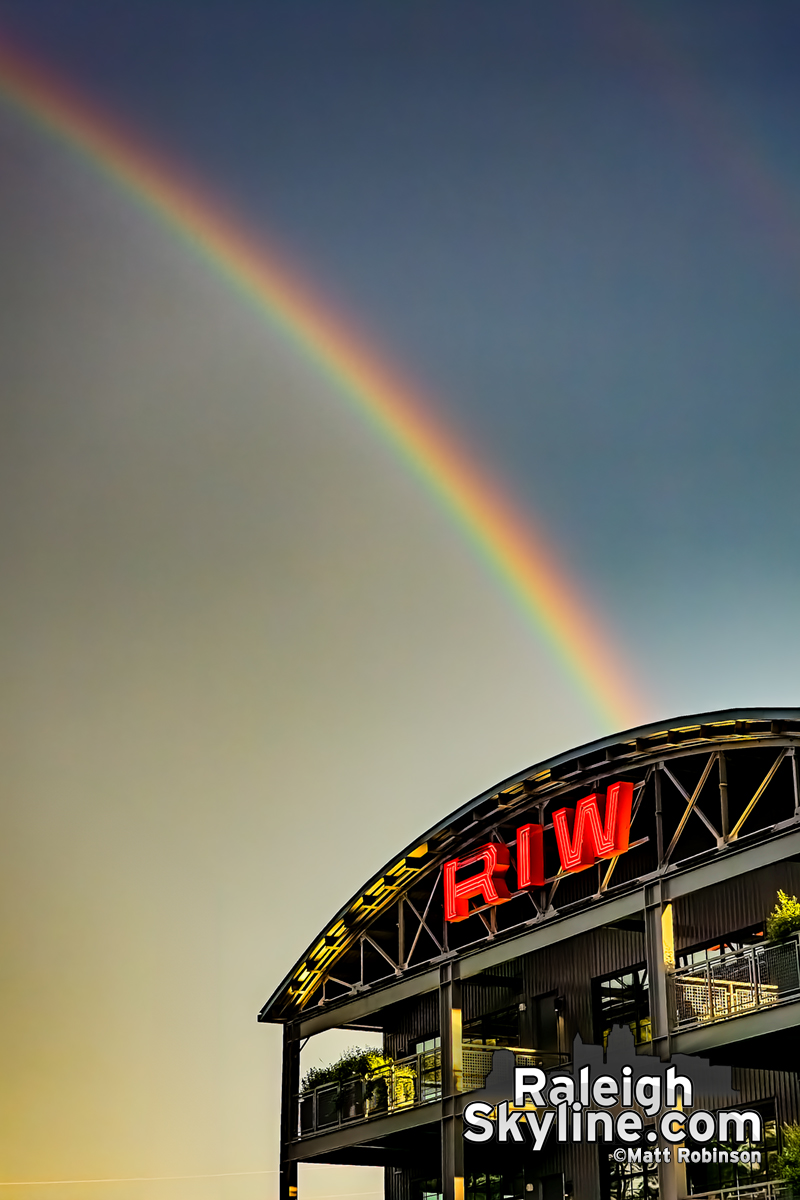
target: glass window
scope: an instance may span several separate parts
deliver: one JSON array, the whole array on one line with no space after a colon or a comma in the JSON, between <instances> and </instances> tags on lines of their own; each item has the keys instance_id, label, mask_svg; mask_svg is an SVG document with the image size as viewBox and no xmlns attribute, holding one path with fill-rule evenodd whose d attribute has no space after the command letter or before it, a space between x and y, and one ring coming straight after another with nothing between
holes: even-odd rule
<instances>
[{"instance_id":1,"label":"glass window","mask_svg":"<svg viewBox=\"0 0 800 1200\"><path fill-rule=\"evenodd\" d=\"M440 1037L436 1036L413 1044L413 1053L419 1056L418 1067L418 1094L419 1102L424 1103L440 1098L441 1090L441 1070Z\"/></svg>"},{"instance_id":2,"label":"glass window","mask_svg":"<svg viewBox=\"0 0 800 1200\"><path fill-rule=\"evenodd\" d=\"M620 972L593 980L595 1039L606 1047L609 1034L613 1025L626 1025L631 1027L636 1045L645 1044L651 1040L648 979L646 966L640 965Z\"/></svg>"},{"instance_id":3,"label":"glass window","mask_svg":"<svg viewBox=\"0 0 800 1200\"><path fill-rule=\"evenodd\" d=\"M658 1164L632 1163L619 1163L614 1161L612 1151L607 1158L606 1185L604 1191L604 1200L655 1200L659 1197L658 1176Z\"/></svg>"},{"instance_id":4,"label":"glass window","mask_svg":"<svg viewBox=\"0 0 800 1200\"><path fill-rule=\"evenodd\" d=\"M488 1046L506 1047L519 1045L519 1004L516 1003L464 1023L463 1030L463 1040L470 1042L478 1042Z\"/></svg>"},{"instance_id":5,"label":"glass window","mask_svg":"<svg viewBox=\"0 0 800 1200\"><path fill-rule=\"evenodd\" d=\"M724 939L719 939L682 951L677 958L677 967L683 967L701 965L719 958L726 954L742 950L746 948L763 944L766 940L763 925L727 935Z\"/></svg>"},{"instance_id":6,"label":"glass window","mask_svg":"<svg viewBox=\"0 0 800 1200\"><path fill-rule=\"evenodd\" d=\"M487 1172L479 1172L472 1174L468 1174L465 1180L465 1200L514 1200L524 1194L524 1181L522 1171L511 1168L501 1173Z\"/></svg>"},{"instance_id":7,"label":"glass window","mask_svg":"<svg viewBox=\"0 0 800 1200\"><path fill-rule=\"evenodd\" d=\"M717 1149L718 1154L734 1150L761 1150L762 1163L735 1163L727 1162L687 1164L687 1187L689 1195L707 1192L715 1189L734 1188L761 1183L774 1177L774 1166L778 1151L777 1125L774 1100L753 1104L747 1104L747 1108L762 1112L764 1127L764 1144L710 1142L706 1148Z\"/></svg>"}]
</instances>

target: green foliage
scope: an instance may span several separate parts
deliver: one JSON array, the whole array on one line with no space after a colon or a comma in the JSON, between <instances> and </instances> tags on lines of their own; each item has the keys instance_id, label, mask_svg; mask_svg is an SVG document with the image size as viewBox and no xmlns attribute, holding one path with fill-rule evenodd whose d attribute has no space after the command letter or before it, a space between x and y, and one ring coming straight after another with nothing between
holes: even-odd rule
<instances>
[{"instance_id":1,"label":"green foliage","mask_svg":"<svg viewBox=\"0 0 800 1200\"><path fill-rule=\"evenodd\" d=\"M395 1092L394 1099L395 1104L400 1105L413 1104L416 1092L415 1088L416 1074L412 1067L406 1065L396 1068L394 1075L394 1088Z\"/></svg>"},{"instance_id":2,"label":"green foliage","mask_svg":"<svg viewBox=\"0 0 800 1200\"><path fill-rule=\"evenodd\" d=\"M365 1096L371 1111L384 1111L391 1100L393 1106L414 1103L416 1073L410 1064L397 1064L378 1049L366 1047L351 1047L334 1063L324 1067L312 1067L302 1078L301 1093L307 1093L324 1084L342 1082L355 1077L363 1078L366 1083Z\"/></svg>"},{"instance_id":3,"label":"green foliage","mask_svg":"<svg viewBox=\"0 0 800 1200\"><path fill-rule=\"evenodd\" d=\"M782 1126L783 1152L776 1157L775 1168L778 1178L790 1183L795 1191L800 1189L800 1125L796 1124Z\"/></svg>"},{"instance_id":4,"label":"green foliage","mask_svg":"<svg viewBox=\"0 0 800 1200\"><path fill-rule=\"evenodd\" d=\"M367 1047L351 1047L346 1050L335 1063L322 1067L312 1067L303 1077L301 1091L305 1093L326 1083L339 1082L358 1076L364 1077L372 1070L389 1062L378 1049Z\"/></svg>"},{"instance_id":5,"label":"green foliage","mask_svg":"<svg viewBox=\"0 0 800 1200\"><path fill-rule=\"evenodd\" d=\"M366 1078L366 1095L371 1111L379 1111L386 1108L391 1094L392 1105L402 1105L414 1103L416 1073L413 1067L408 1063L396 1064L389 1058L383 1058L375 1064Z\"/></svg>"},{"instance_id":6,"label":"green foliage","mask_svg":"<svg viewBox=\"0 0 800 1200\"><path fill-rule=\"evenodd\" d=\"M775 942L784 940L793 933L800 929L800 902L796 896L790 896L782 890L778 890L778 901L772 913L767 917L766 928L767 935L770 941Z\"/></svg>"}]
</instances>

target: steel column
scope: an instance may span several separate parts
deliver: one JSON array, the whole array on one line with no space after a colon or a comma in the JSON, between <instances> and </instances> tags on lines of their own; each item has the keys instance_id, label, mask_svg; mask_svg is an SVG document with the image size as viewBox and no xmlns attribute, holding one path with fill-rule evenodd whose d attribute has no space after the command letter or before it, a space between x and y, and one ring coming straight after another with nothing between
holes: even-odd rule
<instances>
[{"instance_id":1,"label":"steel column","mask_svg":"<svg viewBox=\"0 0 800 1200\"><path fill-rule=\"evenodd\" d=\"M718 753L719 781L721 826L721 831L723 843L727 843L730 836L728 798L727 765L725 751L721 749Z\"/></svg>"},{"instance_id":2,"label":"steel column","mask_svg":"<svg viewBox=\"0 0 800 1200\"><path fill-rule=\"evenodd\" d=\"M647 963L651 1027L652 1051L664 1060L668 1059L671 1053L671 1041L669 1025L669 1003L665 949L663 931L665 905L660 880L643 888L643 897L645 916L645 946ZM684 1194L685 1172L676 1162L669 1164L661 1163L658 1168L660 1200L676 1200Z\"/></svg>"},{"instance_id":3,"label":"steel column","mask_svg":"<svg viewBox=\"0 0 800 1200\"><path fill-rule=\"evenodd\" d=\"M665 1059L670 1055L669 1011L667 985L667 973L664 955L662 924L664 909L661 882L658 881L643 888L643 903L645 914L645 947L647 963L650 1007L651 1032L653 1051Z\"/></svg>"},{"instance_id":4,"label":"steel column","mask_svg":"<svg viewBox=\"0 0 800 1200\"><path fill-rule=\"evenodd\" d=\"M663 817L662 808L662 782L661 769L664 764L660 762L655 765L654 776L655 806L656 837L657 847L657 863L659 868L663 865L664 851Z\"/></svg>"},{"instance_id":5,"label":"steel column","mask_svg":"<svg viewBox=\"0 0 800 1200\"><path fill-rule=\"evenodd\" d=\"M439 995L442 1096L441 1144L442 1188L443 1200L464 1200L464 1169L463 1118L457 1107L462 1078L462 1025L461 986L458 961L449 961L441 965Z\"/></svg>"},{"instance_id":6,"label":"steel column","mask_svg":"<svg viewBox=\"0 0 800 1200\"><path fill-rule=\"evenodd\" d=\"M287 1022L283 1027L282 1076L281 1103L281 1137L279 1183L279 1200L296 1200L298 1192L297 1188L298 1164L288 1158L289 1141L297 1136L298 1113L297 1106L297 1096L299 1092L300 1052L299 1032L298 1027Z\"/></svg>"}]
</instances>

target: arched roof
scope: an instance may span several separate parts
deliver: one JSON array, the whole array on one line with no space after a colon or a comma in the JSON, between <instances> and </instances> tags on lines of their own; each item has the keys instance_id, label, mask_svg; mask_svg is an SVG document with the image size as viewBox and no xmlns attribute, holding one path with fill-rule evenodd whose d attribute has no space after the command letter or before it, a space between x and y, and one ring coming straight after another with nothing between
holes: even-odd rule
<instances>
[{"instance_id":1,"label":"arched roof","mask_svg":"<svg viewBox=\"0 0 800 1200\"><path fill-rule=\"evenodd\" d=\"M800 708L738 708L686 716L641 726L594 741L550 758L517 773L475 797L439 821L393 857L362 886L330 920L277 987L259 1014L259 1021L285 1021L298 1015L315 995L324 979L331 977L335 965L415 882L437 870L443 862L456 856L466 847L486 840L486 827L499 811L520 811L559 795L572 786L586 786L592 777L616 768L620 771L674 755L717 745L729 746L746 745L779 735L800 735Z\"/></svg>"}]
</instances>

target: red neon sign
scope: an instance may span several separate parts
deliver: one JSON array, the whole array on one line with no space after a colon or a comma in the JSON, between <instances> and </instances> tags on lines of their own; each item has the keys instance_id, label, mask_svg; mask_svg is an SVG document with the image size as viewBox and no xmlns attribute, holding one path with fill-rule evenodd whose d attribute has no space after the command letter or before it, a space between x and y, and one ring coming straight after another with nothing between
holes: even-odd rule
<instances>
[{"instance_id":1,"label":"red neon sign","mask_svg":"<svg viewBox=\"0 0 800 1200\"><path fill-rule=\"evenodd\" d=\"M545 882L543 841L543 826L536 824L529 824L517 829L517 872L518 886L520 890L544 886Z\"/></svg>"},{"instance_id":2,"label":"red neon sign","mask_svg":"<svg viewBox=\"0 0 800 1200\"><path fill-rule=\"evenodd\" d=\"M627 851L629 843L633 786L630 782L617 782L608 787L605 797L593 792L579 800L575 809L561 809L553 814L553 823L562 871L570 874L583 870L599 860L613 858ZM469 899L481 897L485 905L497 905L512 898L504 878L510 866L509 849L504 843L492 842L481 847L468 857L446 861L443 870L445 919L451 923L470 916ZM517 886L519 891L545 886L543 825L527 824L517 830L516 849ZM483 862L482 871L458 880L457 872Z\"/></svg>"},{"instance_id":3,"label":"red neon sign","mask_svg":"<svg viewBox=\"0 0 800 1200\"><path fill-rule=\"evenodd\" d=\"M510 866L509 848L503 843L487 843L470 856L445 863L443 871L445 914L446 920L451 922L465 919L469 914L469 898L481 896L486 905L498 904L511 899L511 895L503 878ZM456 881L456 870L471 866L483 861L483 870L465 879Z\"/></svg>"},{"instance_id":4,"label":"red neon sign","mask_svg":"<svg viewBox=\"0 0 800 1200\"><path fill-rule=\"evenodd\" d=\"M609 787L605 798L594 793L580 799L575 810L565 808L553 813L553 822L562 868L566 872L575 872L585 869L599 860L614 857L628 850L633 787L631 783L618 782ZM604 812L601 819L601 807Z\"/></svg>"}]
</instances>

